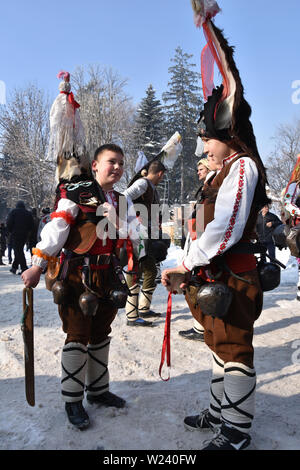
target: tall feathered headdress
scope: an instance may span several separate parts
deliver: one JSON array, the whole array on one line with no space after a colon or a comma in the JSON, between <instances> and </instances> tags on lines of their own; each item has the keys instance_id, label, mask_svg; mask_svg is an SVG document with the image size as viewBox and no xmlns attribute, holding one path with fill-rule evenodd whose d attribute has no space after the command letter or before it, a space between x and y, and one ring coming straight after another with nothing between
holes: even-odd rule
<instances>
[{"instance_id":1,"label":"tall feathered headdress","mask_svg":"<svg viewBox=\"0 0 300 470\"><path fill-rule=\"evenodd\" d=\"M207 41L201 55L201 69L203 93L206 101L198 123L198 133L199 137L213 138L225 142L231 141L256 162L260 175L259 181L256 188L255 199L257 207L260 208L271 201L266 194L267 177L265 168L259 154L253 129L250 119L251 113L251 107L244 97L244 90L238 70L233 57L233 48L228 43L220 29L216 27L212 20L220 10L216 0L191 0L194 13L194 20L197 27L202 27ZM214 82L214 69L216 63L222 78L222 85L215 87Z\"/></svg>"},{"instance_id":2,"label":"tall feathered headdress","mask_svg":"<svg viewBox=\"0 0 300 470\"><path fill-rule=\"evenodd\" d=\"M202 27L207 41L201 55L201 71L203 91L206 102L198 123L199 136L213 138L223 141L228 141L232 139L246 151L252 150L258 154L255 137L253 131L252 125L249 119L251 114L251 108L244 96L244 90L239 73L234 60L233 53L233 49L224 37L221 30L217 28L211 20L220 10L219 6L215 0L191 0L192 5L194 12L194 20L197 27ZM222 77L222 85L215 87L214 82L214 69L216 63Z\"/></svg>"},{"instance_id":3,"label":"tall feathered headdress","mask_svg":"<svg viewBox=\"0 0 300 470\"><path fill-rule=\"evenodd\" d=\"M50 136L48 154L48 159L57 162L56 175L57 181L70 180L77 175L91 175L90 162L85 143L85 134L78 110L80 106L75 100L71 89L69 72L61 71L56 78L63 79L59 85L59 94L53 102L50 112Z\"/></svg>"},{"instance_id":4,"label":"tall feathered headdress","mask_svg":"<svg viewBox=\"0 0 300 470\"><path fill-rule=\"evenodd\" d=\"M176 131L172 136L162 148L158 155L153 158L140 167L137 172L129 183L128 187L132 185L136 180L148 174L148 170L151 164L155 161L160 161L163 165L166 171L172 169L177 159L182 152L181 135Z\"/></svg>"}]
</instances>

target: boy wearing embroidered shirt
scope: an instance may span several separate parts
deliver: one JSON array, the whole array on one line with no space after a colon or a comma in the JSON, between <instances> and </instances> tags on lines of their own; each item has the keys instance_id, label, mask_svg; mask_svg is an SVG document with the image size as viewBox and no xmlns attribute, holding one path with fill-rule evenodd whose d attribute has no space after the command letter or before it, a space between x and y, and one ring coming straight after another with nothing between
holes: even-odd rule
<instances>
[{"instance_id":1,"label":"boy wearing embroidered shirt","mask_svg":"<svg viewBox=\"0 0 300 470\"><path fill-rule=\"evenodd\" d=\"M63 298L59 305L59 313L62 320L63 329L67 336L62 353L62 372L61 391L69 421L78 428L83 429L89 425L89 418L82 404L86 388L88 402L106 406L125 407L125 401L109 391L108 360L111 326L118 309L110 297L114 279L114 270L110 262L112 255L117 253L122 239L127 238L127 232L122 235L120 204L122 196L113 189L114 184L118 182L123 174L124 156L122 149L114 144L107 144L97 149L92 164L95 179L81 175L71 182L58 184L59 199L56 210L51 216L51 221L46 225L41 234L41 240L34 251L33 266L22 274L25 287L34 287L38 284L41 274L45 268L62 250L63 268ZM133 205L129 206L125 215L134 250L139 244L139 238L134 232L136 219ZM105 219L116 228L118 239L113 239L109 230L98 230L98 224ZM84 315L84 301L92 311ZM102 217L98 216L100 205ZM88 293L85 298L80 295Z\"/></svg>"},{"instance_id":2,"label":"boy wearing embroidered shirt","mask_svg":"<svg viewBox=\"0 0 300 470\"><path fill-rule=\"evenodd\" d=\"M202 63L203 90L211 92L200 115L198 133L204 144L204 151L212 162L222 165L213 179L206 182L203 189L204 209L204 233L192 242L181 266L162 272L162 283L172 292L176 276L172 279L172 274L182 274L182 286L186 291L186 299L193 315L204 328L204 339L212 353L212 372L209 409L204 410L200 415L185 417L184 424L190 430L211 430L216 434L202 450L240 450L249 446L251 439L249 434L254 414L256 375L253 360L253 326L262 309L262 294L252 241L255 237L255 225L259 210L270 202L266 194L266 172L259 155L250 118L251 109L244 97L242 84L233 57L233 50L228 44L222 33L211 20L216 12L201 21L209 45L202 56L203 62L206 58L208 63ZM216 59L223 81L222 86L211 88L211 75L209 65ZM197 9L198 2L194 2L196 16L203 15L203 9ZM194 280L204 288L196 289ZM193 282L188 284L192 275Z\"/></svg>"},{"instance_id":3,"label":"boy wearing embroidered shirt","mask_svg":"<svg viewBox=\"0 0 300 470\"><path fill-rule=\"evenodd\" d=\"M300 153L297 157L296 164L292 173L289 184L287 186L284 193L284 208L285 212L289 217L287 223L292 226L300 226ZM298 269L297 295L296 297L299 302L300 300L300 257L297 257ZM299 242L299 234L298 236L298 244Z\"/></svg>"},{"instance_id":4,"label":"boy wearing embroidered shirt","mask_svg":"<svg viewBox=\"0 0 300 470\"><path fill-rule=\"evenodd\" d=\"M255 191L259 176L255 162L241 151L239 152L226 143L212 139L204 139L204 148L212 160L223 165L211 183L203 187L205 228L203 235L192 243L190 249L181 266L162 272L162 284L172 291L172 272L185 274L198 269L198 279L206 280L209 268L215 275L217 268L217 258L222 256L234 275L223 273L221 280L228 285L233 293L233 299L226 317L222 318L214 318L208 315L204 315L192 300L187 287L186 299L194 317L204 328L204 340L211 350L213 365L212 369L211 392L209 409L196 416L185 417L185 426L190 430L207 428L214 430L222 425L222 431L230 446L237 440L238 444L246 447L250 441L248 433L253 418L254 410L255 371L253 363L253 350L252 341L254 321L259 317L262 307L262 294L256 268L256 260L253 254L229 254L228 251L240 241L247 243L251 238L257 215L256 205L253 204ZM246 280L239 280L234 274ZM218 442L210 444L217 447ZM234 405L237 401L239 406Z\"/></svg>"}]
</instances>

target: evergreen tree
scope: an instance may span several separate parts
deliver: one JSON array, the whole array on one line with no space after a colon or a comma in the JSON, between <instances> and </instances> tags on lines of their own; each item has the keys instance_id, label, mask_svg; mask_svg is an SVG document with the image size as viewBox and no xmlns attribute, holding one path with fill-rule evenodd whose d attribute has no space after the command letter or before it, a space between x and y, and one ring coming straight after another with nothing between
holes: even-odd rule
<instances>
[{"instance_id":1,"label":"evergreen tree","mask_svg":"<svg viewBox=\"0 0 300 470\"><path fill-rule=\"evenodd\" d=\"M197 136L197 123L203 102L200 93L201 89L198 85L201 75L194 70L195 64L191 63L191 59L193 56L183 52L180 46L175 49L175 56L170 60L175 64L169 68L170 80L168 84L168 90L162 96L165 105L166 127L169 137L177 130L182 136L183 153L175 164L173 169L169 176L170 184L170 200L173 202L178 202L182 204L193 199L199 185L197 176L195 151Z\"/></svg>"},{"instance_id":2,"label":"evergreen tree","mask_svg":"<svg viewBox=\"0 0 300 470\"><path fill-rule=\"evenodd\" d=\"M146 97L143 98L137 110L137 114L135 124L135 130L134 130L136 145L137 149L143 151L148 159L149 160L159 153L160 150L163 145L163 131L164 117L160 100L156 98L154 87L150 84L146 92Z\"/></svg>"}]
</instances>

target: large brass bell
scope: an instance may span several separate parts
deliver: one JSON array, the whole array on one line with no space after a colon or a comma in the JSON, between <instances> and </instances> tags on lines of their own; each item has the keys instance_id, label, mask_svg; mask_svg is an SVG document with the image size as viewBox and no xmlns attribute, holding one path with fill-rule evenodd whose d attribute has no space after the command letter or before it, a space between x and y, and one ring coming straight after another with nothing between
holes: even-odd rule
<instances>
[{"instance_id":1,"label":"large brass bell","mask_svg":"<svg viewBox=\"0 0 300 470\"><path fill-rule=\"evenodd\" d=\"M95 316L98 308L99 302L99 298L94 294L88 291L86 291L80 296L79 301L79 305L81 309L83 314L86 316Z\"/></svg>"},{"instance_id":2,"label":"large brass bell","mask_svg":"<svg viewBox=\"0 0 300 470\"><path fill-rule=\"evenodd\" d=\"M67 287L63 281L57 280L53 285L51 289L53 296L54 303L61 305L66 304L67 302L68 296L67 298L68 291Z\"/></svg>"},{"instance_id":3,"label":"large brass bell","mask_svg":"<svg viewBox=\"0 0 300 470\"><path fill-rule=\"evenodd\" d=\"M224 318L226 315L232 301L233 296L231 291L229 287L221 282L212 282L202 285L198 291L197 296L197 303L201 310L203 314L211 316L217 318Z\"/></svg>"},{"instance_id":4,"label":"large brass bell","mask_svg":"<svg viewBox=\"0 0 300 470\"><path fill-rule=\"evenodd\" d=\"M281 272L280 267L276 264L272 262L266 262L261 260L257 266L261 287L263 292L272 290L280 285L281 276Z\"/></svg>"},{"instance_id":5,"label":"large brass bell","mask_svg":"<svg viewBox=\"0 0 300 470\"><path fill-rule=\"evenodd\" d=\"M124 290L111 290L109 294L109 298L114 304L117 308L125 308L125 307L127 300L127 292Z\"/></svg>"}]
</instances>

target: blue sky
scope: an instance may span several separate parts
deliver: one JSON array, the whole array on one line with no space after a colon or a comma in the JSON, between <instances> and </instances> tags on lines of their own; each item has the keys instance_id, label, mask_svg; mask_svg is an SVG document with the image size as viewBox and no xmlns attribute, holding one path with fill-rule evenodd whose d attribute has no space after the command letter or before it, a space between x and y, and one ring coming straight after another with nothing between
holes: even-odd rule
<instances>
[{"instance_id":1,"label":"blue sky","mask_svg":"<svg viewBox=\"0 0 300 470\"><path fill-rule=\"evenodd\" d=\"M12 89L33 82L46 91L54 100L58 89L57 72L62 69L72 72L77 65L98 64L111 67L129 81L126 90L136 104L144 97L146 88L152 83L159 99L166 89L169 78L168 69L177 46L181 46L184 51L193 55L198 70L200 70L200 53L204 43L203 32L195 28L190 0L66 0L62 1L26 0L2 0L0 8L0 42L1 46L0 81L5 82L8 97ZM236 50L235 56L244 86L247 98L253 109L252 119L261 155L265 161L275 145L272 139L279 124L291 123L300 117L300 104L292 103L292 83L300 78L300 55L299 0L218 0L223 11L216 16L216 25L224 29L224 33Z\"/></svg>"}]
</instances>

